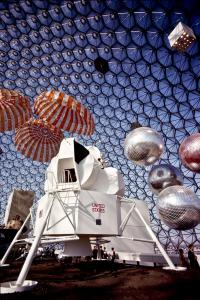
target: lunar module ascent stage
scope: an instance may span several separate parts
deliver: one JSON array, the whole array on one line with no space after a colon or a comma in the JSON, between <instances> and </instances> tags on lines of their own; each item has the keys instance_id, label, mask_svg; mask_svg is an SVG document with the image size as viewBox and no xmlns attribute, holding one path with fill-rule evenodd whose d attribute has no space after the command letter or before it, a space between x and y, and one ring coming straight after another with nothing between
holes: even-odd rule
<instances>
[{"instance_id":1,"label":"lunar module ascent stage","mask_svg":"<svg viewBox=\"0 0 200 300\"><path fill-rule=\"evenodd\" d=\"M110 242L110 248L114 247L119 254L120 259L127 259L127 255L134 252L147 253L153 253L155 242L170 268L175 269L174 265L169 257L150 228L149 216L147 207L144 201L124 198L124 182L122 176L117 169L105 166L100 152L98 148L94 146L84 146L77 142L73 138L69 138L62 141L59 152L52 160L46 172L45 188L45 195L39 200L34 225L34 231L33 238L28 239L32 244L21 271L17 280L12 282L1 283L1 293L5 292L7 293L28 290L37 283L26 279L29 270L33 259L38 248L41 243L64 242L64 255L69 256L86 256L91 255L91 243L104 243L105 239ZM0 266L4 265L12 246L16 243L22 231L31 215L31 209L30 212L1 261Z\"/></svg>"}]
</instances>

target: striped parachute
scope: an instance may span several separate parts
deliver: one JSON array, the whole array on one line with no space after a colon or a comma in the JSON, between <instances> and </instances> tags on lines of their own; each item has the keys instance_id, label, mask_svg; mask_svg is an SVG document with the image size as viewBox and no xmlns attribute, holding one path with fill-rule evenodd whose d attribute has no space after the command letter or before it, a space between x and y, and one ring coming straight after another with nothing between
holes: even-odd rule
<instances>
[{"instance_id":1,"label":"striped parachute","mask_svg":"<svg viewBox=\"0 0 200 300\"><path fill-rule=\"evenodd\" d=\"M17 150L27 157L31 158L34 160L42 162L48 162L57 154L59 150L60 144L64 136L62 132L58 129L44 121L39 119L31 119L24 124L16 131L16 135L14 141Z\"/></svg>"},{"instance_id":2,"label":"striped parachute","mask_svg":"<svg viewBox=\"0 0 200 300\"><path fill-rule=\"evenodd\" d=\"M88 109L84 107L81 103L76 101L72 96L67 95L62 92L53 90L51 91L44 92L36 98L34 105L35 113L42 119L48 122L54 126L63 130L68 131L74 133L85 135L89 135L93 134L94 130L94 122L92 114L90 113Z\"/></svg>"},{"instance_id":3,"label":"striped parachute","mask_svg":"<svg viewBox=\"0 0 200 300\"><path fill-rule=\"evenodd\" d=\"M15 91L10 90L6 89L0 89L0 132L9 131L11 131L20 126L32 117L32 113L28 98Z\"/></svg>"}]
</instances>

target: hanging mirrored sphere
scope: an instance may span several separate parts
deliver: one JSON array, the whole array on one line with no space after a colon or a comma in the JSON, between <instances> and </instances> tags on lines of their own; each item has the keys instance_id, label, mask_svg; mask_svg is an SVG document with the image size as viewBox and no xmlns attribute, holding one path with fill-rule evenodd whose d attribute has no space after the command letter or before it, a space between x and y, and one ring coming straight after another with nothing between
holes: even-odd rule
<instances>
[{"instance_id":1,"label":"hanging mirrored sphere","mask_svg":"<svg viewBox=\"0 0 200 300\"><path fill-rule=\"evenodd\" d=\"M160 134L154 130L148 127L139 127L130 132L127 136L125 140L124 147L126 157L134 163L138 165L145 166L151 165L157 161L160 157L163 151L164 147L163 140Z\"/></svg>"},{"instance_id":2,"label":"hanging mirrored sphere","mask_svg":"<svg viewBox=\"0 0 200 300\"><path fill-rule=\"evenodd\" d=\"M199 173L200 173L200 133L195 133L197 134L193 134L186 138L181 144L179 150L179 155L182 162L185 167L194 172Z\"/></svg>"},{"instance_id":3,"label":"hanging mirrored sphere","mask_svg":"<svg viewBox=\"0 0 200 300\"><path fill-rule=\"evenodd\" d=\"M158 194L164 189L170 186L178 185L182 185L183 183L183 177L181 173L178 169L173 166L169 164L163 164L159 165L153 166L148 176L148 182L149 186L153 193Z\"/></svg>"},{"instance_id":4,"label":"hanging mirrored sphere","mask_svg":"<svg viewBox=\"0 0 200 300\"><path fill-rule=\"evenodd\" d=\"M166 188L159 194L157 204L156 203L157 210L161 220L169 227L172 229L183 230L187 230L191 229L197 225L200 221L200 200L194 192L187 188L182 186L172 186Z\"/></svg>"}]
</instances>

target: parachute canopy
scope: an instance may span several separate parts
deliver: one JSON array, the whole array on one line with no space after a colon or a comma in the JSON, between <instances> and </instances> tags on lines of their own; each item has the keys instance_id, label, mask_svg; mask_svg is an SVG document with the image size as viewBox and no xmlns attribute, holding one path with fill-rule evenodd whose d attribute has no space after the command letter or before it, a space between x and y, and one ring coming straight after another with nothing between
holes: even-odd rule
<instances>
[{"instance_id":1,"label":"parachute canopy","mask_svg":"<svg viewBox=\"0 0 200 300\"><path fill-rule=\"evenodd\" d=\"M94 131L94 121L92 115L87 108L84 107L81 103L76 101L73 97L65 94L65 93L53 90L44 92L36 98L34 105L35 113L42 119L48 122L54 126L63 130L68 131L74 133L85 135L91 135Z\"/></svg>"},{"instance_id":2,"label":"parachute canopy","mask_svg":"<svg viewBox=\"0 0 200 300\"><path fill-rule=\"evenodd\" d=\"M64 136L62 132L58 129L44 121L39 119L30 119L16 131L16 135L14 141L17 150L26 156L34 160L42 162L48 162L57 154L59 150L60 144Z\"/></svg>"},{"instance_id":3,"label":"parachute canopy","mask_svg":"<svg viewBox=\"0 0 200 300\"><path fill-rule=\"evenodd\" d=\"M32 113L28 98L15 91L6 89L0 89L0 132L9 131L11 131L20 126L32 117Z\"/></svg>"}]
</instances>

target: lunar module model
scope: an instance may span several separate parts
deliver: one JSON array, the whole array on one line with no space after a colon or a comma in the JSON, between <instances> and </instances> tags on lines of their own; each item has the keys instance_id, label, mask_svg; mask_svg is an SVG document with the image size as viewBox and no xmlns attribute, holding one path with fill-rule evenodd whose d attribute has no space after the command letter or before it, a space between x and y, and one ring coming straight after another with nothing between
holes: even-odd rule
<instances>
[{"instance_id":1,"label":"lunar module model","mask_svg":"<svg viewBox=\"0 0 200 300\"><path fill-rule=\"evenodd\" d=\"M1 284L1 291L9 292L26 290L34 286L36 282L25 280L36 252L40 244L45 241L51 243L60 241L64 242L64 254L67 256L86 256L91 255L91 243L104 243L105 239L110 242L110 247L115 247L115 249L120 255L120 259L125 259L125 254L134 252L149 253L153 253L155 243L161 252L170 268L175 269L174 265L152 231L150 227L149 215L147 207L144 201L124 198L124 183L123 178L119 171L112 167L106 167L101 154L98 148L94 146L84 146L79 143L73 138L69 138L62 141L59 152L51 161L46 173L46 178L44 187L45 193L43 197L39 200L34 223L34 233L31 241L32 245L30 249L17 281L10 282ZM23 228L26 224L26 220L17 234L1 261L0 266L4 264L7 257L12 246L17 240Z\"/></svg>"}]
</instances>

